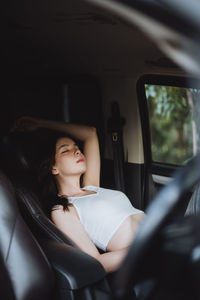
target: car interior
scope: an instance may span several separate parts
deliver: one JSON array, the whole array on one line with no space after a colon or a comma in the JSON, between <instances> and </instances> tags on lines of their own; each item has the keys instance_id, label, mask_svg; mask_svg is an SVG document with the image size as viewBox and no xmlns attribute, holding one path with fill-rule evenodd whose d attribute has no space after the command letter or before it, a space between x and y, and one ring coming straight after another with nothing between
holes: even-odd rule
<instances>
[{"instance_id":1,"label":"car interior","mask_svg":"<svg viewBox=\"0 0 200 300\"><path fill-rule=\"evenodd\" d=\"M0 115L0 263L1 273L0 298L11 300L80 300L123 299L156 300L199 299L199 248L199 200L200 135L198 131L200 109L198 103L200 93L198 33L200 28L196 22L194 9L185 14L185 6L180 4L179 10L174 4L156 1L122 1L88 0L16 1L10 0L3 4L2 12L1 47L2 96ZM119 269L108 275L97 260L79 249L68 236L58 229L47 214L38 184L38 167L46 152L51 131L43 129L32 131L19 132L13 129L15 120L23 116L89 125L96 128L99 140L101 159L101 187L119 190L127 195L133 206L144 211L147 215L127 256Z\"/></svg>"}]
</instances>

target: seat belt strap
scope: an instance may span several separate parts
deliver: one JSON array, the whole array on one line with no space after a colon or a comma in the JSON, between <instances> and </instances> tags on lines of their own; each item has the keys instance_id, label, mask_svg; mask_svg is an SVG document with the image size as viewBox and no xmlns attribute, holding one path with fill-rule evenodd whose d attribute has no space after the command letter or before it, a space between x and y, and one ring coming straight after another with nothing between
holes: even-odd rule
<instances>
[{"instance_id":1,"label":"seat belt strap","mask_svg":"<svg viewBox=\"0 0 200 300\"><path fill-rule=\"evenodd\" d=\"M113 102L112 104L111 102L111 118L108 119L108 131L110 135L112 144L113 154L114 171L115 183L116 189L121 190L119 191L125 192L124 175L124 160L123 139L123 125L125 124L125 120L120 115L119 106L117 102Z\"/></svg>"}]
</instances>

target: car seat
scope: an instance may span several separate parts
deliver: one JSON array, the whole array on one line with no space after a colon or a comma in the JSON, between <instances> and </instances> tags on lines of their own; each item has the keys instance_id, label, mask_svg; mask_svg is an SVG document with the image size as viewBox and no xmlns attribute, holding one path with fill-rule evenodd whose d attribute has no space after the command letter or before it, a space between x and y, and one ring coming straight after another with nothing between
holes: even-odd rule
<instances>
[{"instance_id":1,"label":"car seat","mask_svg":"<svg viewBox=\"0 0 200 300\"><path fill-rule=\"evenodd\" d=\"M21 214L28 225L30 229L37 239L50 238L57 241L61 241L69 245L75 246L71 240L55 226L44 212L38 192L38 184L36 178L36 168L39 157L38 144L42 145L39 135L32 133L30 135L26 133L22 134L17 133L15 134L11 134L2 138L0 145L0 160L1 168L11 181L15 188L16 195ZM40 149L42 149L41 145Z\"/></svg>"},{"instance_id":2,"label":"car seat","mask_svg":"<svg viewBox=\"0 0 200 300\"><path fill-rule=\"evenodd\" d=\"M0 147L1 159L0 163L4 171L11 181L14 186L17 200L22 216L47 256L56 274L57 285L59 286L59 293L69 296L67 299L74 299L75 295L84 299L91 296L91 299L101 299L99 294L105 299L109 299L111 291L106 278L106 273L102 266L97 260L78 249L68 237L55 226L44 212L40 203L35 180L34 167L31 169L31 164L36 158L37 154L34 147L31 146L35 143L35 137L26 135L11 134L2 139ZM31 155L29 149L33 149L33 159L28 159ZM32 144L27 142L31 140Z\"/></svg>"},{"instance_id":3,"label":"car seat","mask_svg":"<svg viewBox=\"0 0 200 300\"><path fill-rule=\"evenodd\" d=\"M54 299L54 292L55 286L53 273L50 265L46 257L21 217L16 203L14 190L8 179L0 172L0 270L1 268L0 277L1 281L0 288L0 298L2 299L33 300Z\"/></svg>"}]
</instances>

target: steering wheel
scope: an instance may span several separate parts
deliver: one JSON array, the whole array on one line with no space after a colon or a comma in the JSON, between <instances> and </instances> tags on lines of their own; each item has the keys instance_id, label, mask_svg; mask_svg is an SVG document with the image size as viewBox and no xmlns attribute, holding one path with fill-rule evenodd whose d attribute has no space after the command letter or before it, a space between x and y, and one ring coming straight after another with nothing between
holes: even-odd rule
<instances>
[{"instance_id":1,"label":"steering wheel","mask_svg":"<svg viewBox=\"0 0 200 300\"><path fill-rule=\"evenodd\" d=\"M148 255L155 246L155 242L164 225L170 216L175 210L181 199L182 195L188 191L196 183L200 180L200 154L198 154L185 166L175 173L175 177L170 183L170 184L161 189L153 201L146 210L146 215L130 248L124 261L116 274L115 281L116 298L123 299L126 292L133 284L134 278L137 278L137 271L144 267L143 262L147 261Z\"/></svg>"}]
</instances>

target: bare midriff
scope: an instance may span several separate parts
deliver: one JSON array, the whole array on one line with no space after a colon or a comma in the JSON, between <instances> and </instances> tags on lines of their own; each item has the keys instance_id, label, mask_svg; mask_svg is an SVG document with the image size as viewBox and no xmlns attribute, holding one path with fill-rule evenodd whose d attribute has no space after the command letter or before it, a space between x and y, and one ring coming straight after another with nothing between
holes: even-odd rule
<instances>
[{"instance_id":1,"label":"bare midriff","mask_svg":"<svg viewBox=\"0 0 200 300\"><path fill-rule=\"evenodd\" d=\"M112 237L109 242L107 246L107 251L114 251L129 247L133 241L137 232L139 225L145 215L143 212L136 214L128 216L122 223Z\"/></svg>"}]
</instances>

